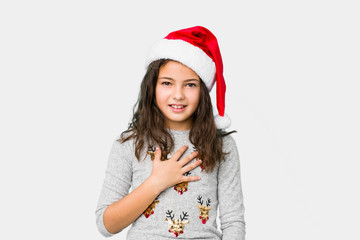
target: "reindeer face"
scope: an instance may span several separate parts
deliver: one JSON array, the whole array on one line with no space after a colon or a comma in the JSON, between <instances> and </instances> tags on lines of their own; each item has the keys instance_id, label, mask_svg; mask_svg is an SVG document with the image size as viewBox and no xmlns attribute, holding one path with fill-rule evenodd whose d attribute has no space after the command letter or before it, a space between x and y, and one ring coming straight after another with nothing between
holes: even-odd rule
<instances>
[{"instance_id":1,"label":"reindeer face","mask_svg":"<svg viewBox=\"0 0 360 240\"><path fill-rule=\"evenodd\" d=\"M187 216L187 212L183 212L181 216L180 214L180 219L174 219L174 214L172 214L172 211L168 210L166 213L168 218L165 218L165 220L168 224L169 228L169 232L173 234L176 237L183 233L184 227L185 225L189 223L188 219L187 221L188 214ZM169 218L171 219L168 219Z\"/></svg>"},{"instance_id":2,"label":"reindeer face","mask_svg":"<svg viewBox=\"0 0 360 240\"><path fill-rule=\"evenodd\" d=\"M202 221L203 224L205 224L209 218L209 211L211 208L211 206L208 207L204 205L202 206L201 207L198 203L197 206L199 209L199 215L200 215L199 217Z\"/></svg>"},{"instance_id":3,"label":"reindeer face","mask_svg":"<svg viewBox=\"0 0 360 240\"><path fill-rule=\"evenodd\" d=\"M151 152L148 151L147 154L150 155L152 162L155 158L155 153Z\"/></svg>"},{"instance_id":4,"label":"reindeer face","mask_svg":"<svg viewBox=\"0 0 360 240\"><path fill-rule=\"evenodd\" d=\"M182 194L188 190L188 182L183 182L179 183L174 186L174 190L178 192L178 194L182 195ZM184 176L188 176L192 173L189 171L185 173L184 172Z\"/></svg>"},{"instance_id":5,"label":"reindeer face","mask_svg":"<svg viewBox=\"0 0 360 240\"><path fill-rule=\"evenodd\" d=\"M179 183L174 186L174 190L175 190L181 195L188 190L188 182L181 182L183 183Z\"/></svg>"},{"instance_id":6,"label":"reindeer face","mask_svg":"<svg viewBox=\"0 0 360 240\"><path fill-rule=\"evenodd\" d=\"M147 219L150 215L154 214L155 205L160 202L158 201L160 200L154 200L156 201L152 202L144 212L143 214L144 214Z\"/></svg>"},{"instance_id":7,"label":"reindeer face","mask_svg":"<svg viewBox=\"0 0 360 240\"><path fill-rule=\"evenodd\" d=\"M209 218L209 210L211 209L210 202L211 204L211 200L208 198L206 202L206 205L203 205L203 203L202 196L198 196L198 201L197 206L199 209L199 217L201 220L203 224L205 224ZM200 205L198 204L199 202L200 204Z\"/></svg>"},{"instance_id":8,"label":"reindeer face","mask_svg":"<svg viewBox=\"0 0 360 240\"><path fill-rule=\"evenodd\" d=\"M188 220L182 221L184 220L175 219L171 220L166 218L165 221L167 221L169 225L169 232L173 234L176 237L183 233L184 227L185 225L189 223L189 221Z\"/></svg>"},{"instance_id":9,"label":"reindeer face","mask_svg":"<svg viewBox=\"0 0 360 240\"><path fill-rule=\"evenodd\" d=\"M150 155L152 162L155 158L155 152L156 148L155 147L150 145L149 147L148 145L148 149L147 154ZM161 156L161 160L163 161L166 160L165 156Z\"/></svg>"}]
</instances>

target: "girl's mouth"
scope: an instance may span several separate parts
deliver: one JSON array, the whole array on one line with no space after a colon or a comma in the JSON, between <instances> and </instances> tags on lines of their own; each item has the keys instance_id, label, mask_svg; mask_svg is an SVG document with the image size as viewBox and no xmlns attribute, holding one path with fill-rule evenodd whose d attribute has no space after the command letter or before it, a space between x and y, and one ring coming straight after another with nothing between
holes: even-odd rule
<instances>
[{"instance_id":1,"label":"girl's mouth","mask_svg":"<svg viewBox=\"0 0 360 240\"><path fill-rule=\"evenodd\" d=\"M184 111L184 110L186 107L186 105L174 104L173 105L169 105L169 107L170 107L172 111L176 112L180 112Z\"/></svg>"}]
</instances>

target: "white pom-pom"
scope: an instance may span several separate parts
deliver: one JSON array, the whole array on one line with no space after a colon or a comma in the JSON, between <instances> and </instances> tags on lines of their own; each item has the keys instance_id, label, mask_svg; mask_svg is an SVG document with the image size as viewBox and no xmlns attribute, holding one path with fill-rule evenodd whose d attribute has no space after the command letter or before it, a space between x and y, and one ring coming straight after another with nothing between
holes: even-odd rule
<instances>
[{"instance_id":1,"label":"white pom-pom","mask_svg":"<svg viewBox=\"0 0 360 240\"><path fill-rule=\"evenodd\" d=\"M230 127L231 123L231 121L227 114L225 113L223 117L218 115L215 116L214 121L215 119L216 128L219 129L225 129Z\"/></svg>"}]
</instances>

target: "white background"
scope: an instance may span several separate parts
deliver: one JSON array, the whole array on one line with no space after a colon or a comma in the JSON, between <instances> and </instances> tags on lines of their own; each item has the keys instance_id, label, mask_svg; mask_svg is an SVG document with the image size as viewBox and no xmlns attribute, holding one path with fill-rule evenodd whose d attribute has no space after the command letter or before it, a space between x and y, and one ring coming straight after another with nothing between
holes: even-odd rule
<instances>
[{"instance_id":1,"label":"white background","mask_svg":"<svg viewBox=\"0 0 360 240\"><path fill-rule=\"evenodd\" d=\"M227 83L226 110L233 122L231 129L239 132L234 135L239 148L245 209L247 240L272 239L281 240L360 239L359 226L360 207L359 184L360 137L359 96L360 64L359 7L356 2L347 0L337 1L304 0L300 1L140 1L13 1L0 2L0 103L1 107L0 142L1 226L0 239L104 239L96 229L94 214L112 141L127 127L138 94L139 84L145 72L144 61L151 44L174 30L199 25L207 27L217 36L223 57L225 79ZM126 230L112 239L125 239Z\"/></svg>"}]
</instances>

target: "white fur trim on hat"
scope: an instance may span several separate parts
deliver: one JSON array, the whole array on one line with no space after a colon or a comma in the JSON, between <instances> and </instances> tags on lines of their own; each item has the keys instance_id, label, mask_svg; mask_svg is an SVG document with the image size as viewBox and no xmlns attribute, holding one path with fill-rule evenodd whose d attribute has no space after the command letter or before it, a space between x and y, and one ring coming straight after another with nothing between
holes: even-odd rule
<instances>
[{"instance_id":1,"label":"white fur trim on hat","mask_svg":"<svg viewBox=\"0 0 360 240\"><path fill-rule=\"evenodd\" d=\"M224 129L229 128L231 124L231 120L226 113L225 113L223 117L218 115L217 115L214 117L215 123L217 129Z\"/></svg>"},{"instance_id":2,"label":"white fur trim on hat","mask_svg":"<svg viewBox=\"0 0 360 240\"><path fill-rule=\"evenodd\" d=\"M151 62L161 59L171 59L180 62L193 70L200 77L207 87L210 92L215 82L216 66L212 59L201 49L183 40L162 39L153 44L150 50L148 56L146 60L146 67L148 67Z\"/></svg>"}]
</instances>

